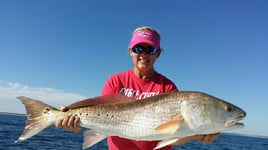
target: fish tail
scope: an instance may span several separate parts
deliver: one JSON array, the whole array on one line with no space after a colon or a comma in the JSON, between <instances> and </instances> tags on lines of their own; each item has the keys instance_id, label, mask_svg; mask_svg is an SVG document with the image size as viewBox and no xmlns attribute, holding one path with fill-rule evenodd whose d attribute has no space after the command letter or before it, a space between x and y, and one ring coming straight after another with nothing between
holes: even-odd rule
<instances>
[{"instance_id":1,"label":"fish tail","mask_svg":"<svg viewBox=\"0 0 268 150\"><path fill-rule=\"evenodd\" d=\"M56 120L54 113L57 109L53 107L36 100L29 98L21 96L16 98L22 101L22 102L25 106L27 114L26 122L24 130L21 136L15 142L15 143L24 141L40 132L44 129L54 124Z\"/></svg>"}]
</instances>

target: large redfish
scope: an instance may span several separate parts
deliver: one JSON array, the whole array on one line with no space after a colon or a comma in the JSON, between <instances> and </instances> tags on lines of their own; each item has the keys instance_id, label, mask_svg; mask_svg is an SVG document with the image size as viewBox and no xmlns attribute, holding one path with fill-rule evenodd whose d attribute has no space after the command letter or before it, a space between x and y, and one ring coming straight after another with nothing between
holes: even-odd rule
<instances>
[{"instance_id":1,"label":"large redfish","mask_svg":"<svg viewBox=\"0 0 268 150\"><path fill-rule=\"evenodd\" d=\"M174 92L161 94L140 100L136 100L119 94L104 96L89 99L75 103L69 106L70 109L66 112L63 112L42 102L25 97L18 97L26 107L27 115L26 125L23 133L16 142L21 142L33 136L49 126L54 125L57 120L69 114L75 114L80 117L80 126L91 129L84 132L84 139L83 148L89 147L109 136L117 136L129 139L148 141L161 140L156 147L156 149L169 145L176 142L180 139L184 137L200 134L211 134L233 129L244 127L243 123L238 123L238 121L243 119L247 114L240 108L220 99L201 92L185 92Z\"/></svg>"}]
</instances>

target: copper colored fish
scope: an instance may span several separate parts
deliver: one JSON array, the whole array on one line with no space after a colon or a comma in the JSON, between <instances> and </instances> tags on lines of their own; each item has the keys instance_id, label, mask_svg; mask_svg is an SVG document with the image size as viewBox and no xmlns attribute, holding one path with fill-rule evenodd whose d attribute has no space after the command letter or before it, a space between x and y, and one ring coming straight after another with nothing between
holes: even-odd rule
<instances>
[{"instance_id":1,"label":"copper colored fish","mask_svg":"<svg viewBox=\"0 0 268 150\"><path fill-rule=\"evenodd\" d=\"M146 141L161 140L155 148L156 149L172 144L184 137L200 134L211 134L221 132L227 130L239 128L243 128L245 124L237 122L243 119L246 115L245 111L234 105L220 99L201 92L191 92L183 91L161 94L140 100L133 99L119 94L96 97L75 103L69 106L70 109L66 112L63 112L55 108L36 100L25 97L18 97L26 107L27 115L26 125L23 133L16 142L21 142L33 136L49 126L54 125L57 120L69 114L75 114L80 117L80 126L90 129L84 132L84 139L83 148L89 147L95 144L109 136L118 136L123 138Z\"/></svg>"}]
</instances>

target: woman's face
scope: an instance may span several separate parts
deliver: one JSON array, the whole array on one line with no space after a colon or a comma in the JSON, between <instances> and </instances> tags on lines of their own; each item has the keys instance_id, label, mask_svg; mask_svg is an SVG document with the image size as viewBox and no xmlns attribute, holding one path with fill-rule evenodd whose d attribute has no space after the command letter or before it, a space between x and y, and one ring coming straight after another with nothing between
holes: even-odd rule
<instances>
[{"instance_id":1,"label":"woman's face","mask_svg":"<svg viewBox=\"0 0 268 150\"><path fill-rule=\"evenodd\" d=\"M140 72L144 72L149 71L152 69L156 59L158 58L161 52L160 49L156 54L150 55L152 54L147 54L144 50L143 52L138 54L138 53L133 52L131 48L129 50L130 54L133 58L134 67L140 71ZM142 43L137 45L144 47L145 48L149 46L151 46L145 43Z\"/></svg>"}]
</instances>

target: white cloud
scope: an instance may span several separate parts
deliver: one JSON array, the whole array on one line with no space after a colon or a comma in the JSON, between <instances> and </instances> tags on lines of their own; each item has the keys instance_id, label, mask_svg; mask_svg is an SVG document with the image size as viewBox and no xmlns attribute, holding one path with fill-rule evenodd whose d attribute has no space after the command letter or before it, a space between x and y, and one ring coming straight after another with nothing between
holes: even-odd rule
<instances>
[{"instance_id":1,"label":"white cloud","mask_svg":"<svg viewBox=\"0 0 268 150\"><path fill-rule=\"evenodd\" d=\"M74 102L85 99L87 97L78 94L72 93L67 93L61 90L53 89L54 88L38 87L31 87L27 85L23 85L19 83L15 83L3 81L0 80L0 112L8 112L21 113L25 113L24 106L21 102L15 98L19 96L24 96L39 100L50 105L55 107L58 108L62 105L69 105Z\"/></svg>"}]
</instances>

